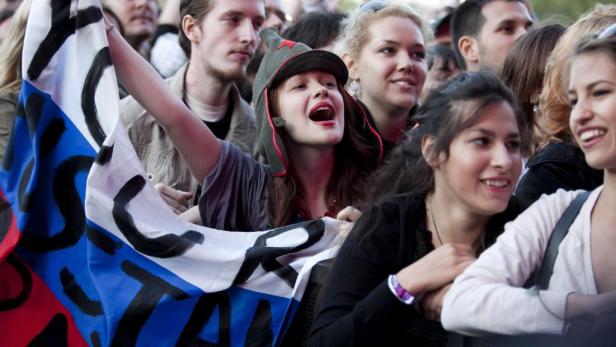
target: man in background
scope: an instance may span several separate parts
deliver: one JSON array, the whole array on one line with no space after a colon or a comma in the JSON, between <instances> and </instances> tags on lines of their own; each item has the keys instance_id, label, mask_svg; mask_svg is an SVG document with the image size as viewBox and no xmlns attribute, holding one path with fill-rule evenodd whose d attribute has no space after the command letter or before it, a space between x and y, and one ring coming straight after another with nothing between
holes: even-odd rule
<instances>
[{"instance_id":1,"label":"man in background","mask_svg":"<svg viewBox=\"0 0 616 347\"><path fill-rule=\"evenodd\" d=\"M476 71L487 69L499 74L508 52L516 40L527 32L532 25L532 20L527 7L523 1L519 0L467 0L458 7L454 13L452 20L452 26L453 48L461 67L469 71Z\"/></svg>"},{"instance_id":2,"label":"man in background","mask_svg":"<svg viewBox=\"0 0 616 347\"><path fill-rule=\"evenodd\" d=\"M263 0L182 0L180 4L180 45L190 60L167 81L170 88L209 128L217 138L230 141L246 153L251 153L254 146L256 135L254 112L248 104L241 99L234 82L244 77L246 68L259 43L258 34L264 22L265 13ZM132 96L121 101L120 112L138 156L144 165L149 178L155 185L163 198L178 214L194 204L194 199L199 197L198 188L200 182L196 181L163 129Z\"/></svg>"}]
</instances>

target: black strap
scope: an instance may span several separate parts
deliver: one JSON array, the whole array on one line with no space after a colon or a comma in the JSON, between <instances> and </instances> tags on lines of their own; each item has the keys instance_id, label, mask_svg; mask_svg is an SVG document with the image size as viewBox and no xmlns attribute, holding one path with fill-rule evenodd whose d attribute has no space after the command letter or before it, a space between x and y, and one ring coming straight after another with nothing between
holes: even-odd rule
<instances>
[{"instance_id":1,"label":"black strap","mask_svg":"<svg viewBox=\"0 0 616 347\"><path fill-rule=\"evenodd\" d=\"M561 242L567 234L571 225L577 216L583 204L591 193L590 191L585 191L577 196L567 208L564 212L554 228L547 245L543 260L540 267L535 276L535 284L539 289L543 290L547 289Z\"/></svg>"}]
</instances>

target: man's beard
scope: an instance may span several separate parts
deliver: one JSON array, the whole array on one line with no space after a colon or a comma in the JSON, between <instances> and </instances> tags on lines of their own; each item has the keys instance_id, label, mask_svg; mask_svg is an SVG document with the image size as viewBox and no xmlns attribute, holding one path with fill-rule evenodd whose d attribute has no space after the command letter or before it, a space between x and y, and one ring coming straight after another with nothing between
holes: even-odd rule
<instances>
[{"instance_id":1,"label":"man's beard","mask_svg":"<svg viewBox=\"0 0 616 347\"><path fill-rule=\"evenodd\" d=\"M230 83L238 81L244 79L246 75L246 66L243 68L235 71L229 72L218 69L209 64L207 64L205 68L207 74L220 81L224 83Z\"/></svg>"}]
</instances>

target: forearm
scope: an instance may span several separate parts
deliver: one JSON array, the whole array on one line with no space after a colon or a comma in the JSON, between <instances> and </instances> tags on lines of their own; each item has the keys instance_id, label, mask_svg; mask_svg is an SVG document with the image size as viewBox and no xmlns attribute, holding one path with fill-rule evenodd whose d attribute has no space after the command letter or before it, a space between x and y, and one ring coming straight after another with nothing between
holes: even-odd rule
<instances>
[{"instance_id":1,"label":"forearm","mask_svg":"<svg viewBox=\"0 0 616 347\"><path fill-rule=\"evenodd\" d=\"M541 252L523 252L534 248L530 238L526 239L520 230L511 230L502 235L498 242L482 254L479 259L457 278L444 299L441 321L445 329L467 334L487 334L491 333L504 334L551 333L557 334L562 332L564 325L564 314L566 303L567 292L529 290L521 287L538 263Z\"/></svg>"},{"instance_id":2,"label":"forearm","mask_svg":"<svg viewBox=\"0 0 616 347\"><path fill-rule=\"evenodd\" d=\"M200 214L198 205L186 210L186 211L179 215L181 219L190 223L201 225L203 225Z\"/></svg>"},{"instance_id":3,"label":"forearm","mask_svg":"<svg viewBox=\"0 0 616 347\"><path fill-rule=\"evenodd\" d=\"M500 283L488 283L476 278L466 278L459 282L456 281L443 300L443 307L441 315L441 322L445 329L471 335L494 334L517 335L521 334L538 333L561 334L565 325L564 309L568 292L539 292L535 290L522 288Z\"/></svg>"},{"instance_id":4,"label":"forearm","mask_svg":"<svg viewBox=\"0 0 616 347\"><path fill-rule=\"evenodd\" d=\"M595 295L585 295L574 293L568 295L566 305L566 321L573 321L579 318L590 316L599 316L616 313L616 291Z\"/></svg>"},{"instance_id":5,"label":"forearm","mask_svg":"<svg viewBox=\"0 0 616 347\"><path fill-rule=\"evenodd\" d=\"M179 10L180 4L180 0L166 0L165 4L163 8L159 17L159 25L173 25L179 28L180 24L180 15Z\"/></svg>"}]
</instances>

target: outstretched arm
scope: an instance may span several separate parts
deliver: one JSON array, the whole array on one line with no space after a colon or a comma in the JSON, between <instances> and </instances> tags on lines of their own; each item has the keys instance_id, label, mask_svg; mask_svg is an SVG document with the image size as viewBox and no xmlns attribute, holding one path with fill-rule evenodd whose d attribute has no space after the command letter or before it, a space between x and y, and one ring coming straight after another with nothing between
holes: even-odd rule
<instances>
[{"instance_id":1,"label":"outstretched arm","mask_svg":"<svg viewBox=\"0 0 616 347\"><path fill-rule=\"evenodd\" d=\"M163 127L195 178L199 181L203 181L217 163L221 145L205 124L195 117L182 101L173 94L155 70L135 51L128 44L115 29L111 28L107 35L112 59L118 77L123 85L129 92ZM108 28L111 24L105 23Z\"/></svg>"},{"instance_id":2,"label":"outstretched arm","mask_svg":"<svg viewBox=\"0 0 616 347\"><path fill-rule=\"evenodd\" d=\"M164 5L161 12L159 19L159 25L173 25L178 27L180 22L180 14L179 10L180 6L180 0L167 0Z\"/></svg>"}]
</instances>

